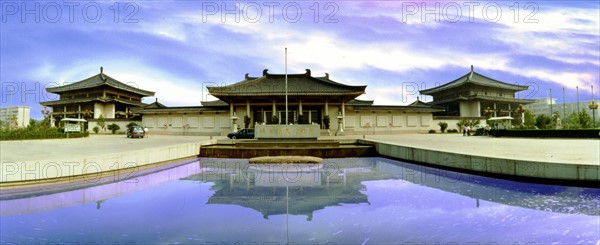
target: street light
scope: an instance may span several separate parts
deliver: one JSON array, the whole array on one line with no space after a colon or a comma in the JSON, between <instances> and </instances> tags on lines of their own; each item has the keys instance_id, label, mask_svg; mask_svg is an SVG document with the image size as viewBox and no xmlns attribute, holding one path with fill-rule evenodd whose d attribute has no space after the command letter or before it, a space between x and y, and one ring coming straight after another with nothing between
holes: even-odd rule
<instances>
[{"instance_id":1,"label":"street light","mask_svg":"<svg viewBox=\"0 0 600 245\"><path fill-rule=\"evenodd\" d=\"M595 112L598 108L599 106L596 102L595 104L594 98L593 91L594 93L593 86L594 85L591 85L592 93L592 98L591 102L588 106L589 109L592 110L593 120L593 128L597 127L596 126L595 116Z\"/></svg>"}]
</instances>

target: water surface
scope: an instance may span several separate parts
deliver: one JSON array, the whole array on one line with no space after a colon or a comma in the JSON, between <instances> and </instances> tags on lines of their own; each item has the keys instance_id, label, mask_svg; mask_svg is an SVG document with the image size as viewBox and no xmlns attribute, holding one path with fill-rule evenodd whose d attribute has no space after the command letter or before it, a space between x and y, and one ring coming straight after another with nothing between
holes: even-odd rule
<instances>
[{"instance_id":1,"label":"water surface","mask_svg":"<svg viewBox=\"0 0 600 245\"><path fill-rule=\"evenodd\" d=\"M147 244L151 243L208 244L238 243L281 244L288 242L302 244L322 244L330 242L341 244L401 244L405 243L514 244L598 244L600 240L600 190L596 189L521 183L435 169L383 158L360 158L326 159L322 169L293 166L287 168L266 166L250 167L245 159L217 159L203 158L194 162L176 165L172 168L122 181L58 193L0 201L0 243L113 243Z\"/></svg>"}]
</instances>

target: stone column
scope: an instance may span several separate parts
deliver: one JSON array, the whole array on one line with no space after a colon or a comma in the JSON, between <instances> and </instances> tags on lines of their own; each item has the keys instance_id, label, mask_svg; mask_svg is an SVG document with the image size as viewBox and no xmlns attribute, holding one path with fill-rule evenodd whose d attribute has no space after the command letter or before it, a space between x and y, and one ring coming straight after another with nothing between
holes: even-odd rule
<instances>
[{"instance_id":1,"label":"stone column","mask_svg":"<svg viewBox=\"0 0 600 245\"><path fill-rule=\"evenodd\" d=\"M50 121L51 127L55 127L55 121L52 111L49 115L50 117ZM54 111L54 108L53 109Z\"/></svg>"},{"instance_id":2,"label":"stone column","mask_svg":"<svg viewBox=\"0 0 600 245\"><path fill-rule=\"evenodd\" d=\"M272 116L271 118L267 118L268 122L269 121L271 120L273 116L278 116L276 110L276 103L275 99L273 99L272 104Z\"/></svg>"},{"instance_id":3,"label":"stone column","mask_svg":"<svg viewBox=\"0 0 600 245\"><path fill-rule=\"evenodd\" d=\"M345 128L345 106L345 102L342 101L341 110L342 122L342 127L344 127L344 128L341 129L344 129Z\"/></svg>"},{"instance_id":4,"label":"stone column","mask_svg":"<svg viewBox=\"0 0 600 245\"><path fill-rule=\"evenodd\" d=\"M232 132L237 132L237 121L238 117L237 117L235 112L234 112L231 118L232 120Z\"/></svg>"},{"instance_id":5,"label":"stone column","mask_svg":"<svg viewBox=\"0 0 600 245\"><path fill-rule=\"evenodd\" d=\"M78 104L78 108L77 117L79 119L81 119L81 106L82 105Z\"/></svg>"},{"instance_id":6,"label":"stone column","mask_svg":"<svg viewBox=\"0 0 600 245\"><path fill-rule=\"evenodd\" d=\"M494 117L497 117L497 105L495 101L494 104Z\"/></svg>"},{"instance_id":7,"label":"stone column","mask_svg":"<svg viewBox=\"0 0 600 245\"><path fill-rule=\"evenodd\" d=\"M249 100L246 100L246 112L248 117L251 117L250 112L250 105Z\"/></svg>"},{"instance_id":8,"label":"stone column","mask_svg":"<svg viewBox=\"0 0 600 245\"><path fill-rule=\"evenodd\" d=\"M299 115L303 115L302 99L300 97L299 101L298 114Z\"/></svg>"}]
</instances>

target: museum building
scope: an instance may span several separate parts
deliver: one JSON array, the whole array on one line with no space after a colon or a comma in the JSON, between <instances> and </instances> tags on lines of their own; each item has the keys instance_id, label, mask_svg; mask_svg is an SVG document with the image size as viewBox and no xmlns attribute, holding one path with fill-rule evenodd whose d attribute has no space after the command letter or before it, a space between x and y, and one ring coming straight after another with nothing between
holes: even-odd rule
<instances>
[{"instance_id":1,"label":"museum building","mask_svg":"<svg viewBox=\"0 0 600 245\"><path fill-rule=\"evenodd\" d=\"M432 124L433 112L440 112L444 109L417 101L410 105L402 106L389 106L373 105L373 101L358 100L355 98L365 93L366 86L351 86L333 81L327 73L323 76L313 76L308 68L303 74L287 74L287 122L286 118L286 74L270 74L266 68L260 77L253 77L246 73L242 81L229 85L208 87L208 92L219 100L201 102L201 106L177 107L168 107L156 102L146 107L135 109L134 112L142 115L142 124L152 132L167 134L223 135L236 129L234 123L239 128L252 128L257 124L321 124L322 135L333 133L341 126L347 134L378 134L405 131L426 131L437 126ZM338 118L343 122L338 124Z\"/></svg>"},{"instance_id":2,"label":"museum building","mask_svg":"<svg viewBox=\"0 0 600 245\"><path fill-rule=\"evenodd\" d=\"M439 86L430 89L420 90L420 94L433 96L433 100L427 104L443 107L445 110L433 113L438 118L476 118L483 119L491 117L520 117L516 111L519 105L525 105L535 102L534 100L524 99L520 99L516 97L516 93L522 91L526 91L528 86L512 84L500 81L475 72L472 65L470 72L454 80Z\"/></svg>"},{"instance_id":3,"label":"museum building","mask_svg":"<svg viewBox=\"0 0 600 245\"><path fill-rule=\"evenodd\" d=\"M47 92L59 95L59 99L50 101L40 102L41 105L48 108L50 113L51 122L53 126L58 126L58 122L62 119L69 118L84 119L90 121L96 121L101 115L109 121L133 121L141 119L141 115L132 113L131 109L143 107L148 104L142 103L142 98L149 96L154 96L155 92L144 90L136 87L135 84L126 84L115 79L105 74L103 68L100 66L100 73L86 79L73 83L61 86L45 88Z\"/></svg>"},{"instance_id":4,"label":"museum building","mask_svg":"<svg viewBox=\"0 0 600 245\"><path fill-rule=\"evenodd\" d=\"M60 94L59 100L41 102L40 104L51 108L50 116L55 121L65 118L87 119L89 123L88 131L95 126L100 115L107 119L107 123L115 123L121 126L121 132L129 122L135 122L147 128L150 134L197 135L223 135L242 128L253 128L258 124L320 124L321 135L333 135L341 126L345 134L385 134L405 132L425 132L431 129L439 130L437 122L446 121L453 129L454 121L460 118L471 118L486 119L481 115L492 116L517 116L515 110L519 104L527 104L534 101L515 98L515 92L527 90L527 86L514 85L490 78L473 71L471 66L471 72L444 85L420 91L424 95L431 95L434 101L426 103L418 100L408 105L374 105L374 101L355 99L366 92L366 85L357 86L340 83L331 79L327 72L322 76L313 76L309 69L299 74L273 74L264 69L261 76L245 75L242 81L225 86L207 87L209 94L218 99L213 101L203 101L197 106L167 106L155 100L152 104L142 103L142 97L154 96L155 92L147 91L119 81L105 74L101 67L99 74L72 84L56 87L47 88L48 92Z\"/></svg>"}]
</instances>

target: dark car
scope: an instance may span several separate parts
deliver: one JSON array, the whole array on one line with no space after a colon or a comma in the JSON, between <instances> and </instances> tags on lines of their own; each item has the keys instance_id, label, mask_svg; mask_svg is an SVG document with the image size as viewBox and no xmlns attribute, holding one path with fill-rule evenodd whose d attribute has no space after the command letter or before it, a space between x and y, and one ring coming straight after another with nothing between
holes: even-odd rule
<instances>
[{"instance_id":1,"label":"dark car","mask_svg":"<svg viewBox=\"0 0 600 245\"><path fill-rule=\"evenodd\" d=\"M255 135L255 133L254 129L242 129L237 132L233 132L228 134L227 137L231 139L254 139Z\"/></svg>"},{"instance_id":2,"label":"dark car","mask_svg":"<svg viewBox=\"0 0 600 245\"><path fill-rule=\"evenodd\" d=\"M127 137L136 138L144 138L145 134L144 128L143 128L140 126L132 126L128 128L127 133Z\"/></svg>"}]
</instances>

